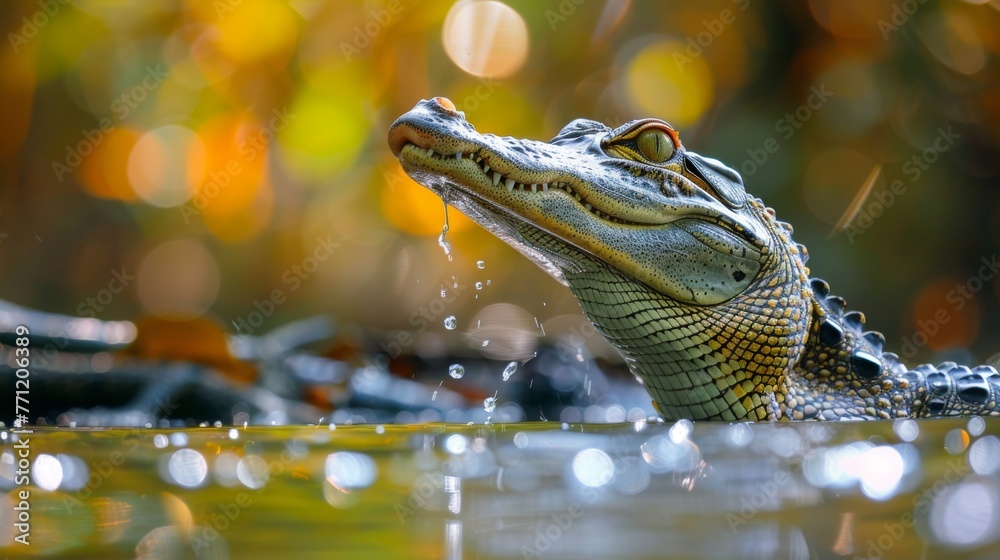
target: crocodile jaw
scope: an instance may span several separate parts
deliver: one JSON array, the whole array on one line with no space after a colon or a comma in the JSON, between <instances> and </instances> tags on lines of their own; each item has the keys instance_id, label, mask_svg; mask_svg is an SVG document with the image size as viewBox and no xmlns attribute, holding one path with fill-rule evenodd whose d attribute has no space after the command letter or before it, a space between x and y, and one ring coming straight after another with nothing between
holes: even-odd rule
<instances>
[{"instance_id":1,"label":"crocodile jaw","mask_svg":"<svg viewBox=\"0 0 1000 560\"><path fill-rule=\"evenodd\" d=\"M644 176L618 158L609 157L597 144L603 133L597 131L590 146L574 141L546 143L481 135L460 114L434 101L423 101L393 124L389 132L389 145L406 172L530 258L565 284L561 270L579 268L580 255L588 255L670 297L704 306L728 300L747 287L759 271L770 250L771 239L749 207L735 213L678 172L660 168ZM554 238L538 246L541 233Z\"/></svg>"}]
</instances>

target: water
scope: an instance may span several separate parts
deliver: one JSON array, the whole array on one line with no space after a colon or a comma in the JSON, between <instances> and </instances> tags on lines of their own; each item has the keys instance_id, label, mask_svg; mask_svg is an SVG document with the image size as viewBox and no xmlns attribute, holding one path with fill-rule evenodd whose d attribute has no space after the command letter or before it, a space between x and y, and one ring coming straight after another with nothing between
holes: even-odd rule
<instances>
[{"instance_id":1,"label":"water","mask_svg":"<svg viewBox=\"0 0 1000 560\"><path fill-rule=\"evenodd\" d=\"M459 379L463 377L465 373L465 368L460 364L452 364L449 368L449 375L455 379Z\"/></svg>"},{"instance_id":2,"label":"water","mask_svg":"<svg viewBox=\"0 0 1000 560\"><path fill-rule=\"evenodd\" d=\"M508 381L512 375L516 372L517 366L517 362L511 361L505 368L502 373L502 377L503 381Z\"/></svg>"},{"instance_id":3,"label":"water","mask_svg":"<svg viewBox=\"0 0 1000 560\"><path fill-rule=\"evenodd\" d=\"M438 244L443 250L449 261L453 260L450 243L446 242L446 235L450 228L449 224L448 207L448 202L442 197L444 208L444 224L441 232L438 238Z\"/></svg>"},{"instance_id":4,"label":"water","mask_svg":"<svg viewBox=\"0 0 1000 560\"><path fill-rule=\"evenodd\" d=\"M457 321L456 317L452 316L448 316L443 320L444 327L448 330L454 330L457 326Z\"/></svg>"},{"instance_id":5,"label":"water","mask_svg":"<svg viewBox=\"0 0 1000 560\"><path fill-rule=\"evenodd\" d=\"M1000 420L949 419L911 422L765 424L675 423L572 424L546 423L453 425L357 426L210 428L175 430L101 430L37 428L30 436L31 484L16 488L30 492L30 547L12 543L16 451L9 436L0 443L0 545L0 557L149 558L477 558L481 559L732 558L993 558L1000 552L1000 441ZM946 438L964 431L965 450L953 455L945 450Z\"/></svg>"}]
</instances>

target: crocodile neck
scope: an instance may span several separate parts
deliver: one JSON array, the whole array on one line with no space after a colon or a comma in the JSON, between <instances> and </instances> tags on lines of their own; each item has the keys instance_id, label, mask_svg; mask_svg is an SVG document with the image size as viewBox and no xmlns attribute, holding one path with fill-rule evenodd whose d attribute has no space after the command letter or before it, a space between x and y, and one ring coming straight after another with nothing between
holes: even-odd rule
<instances>
[{"instance_id":1,"label":"crocodile neck","mask_svg":"<svg viewBox=\"0 0 1000 560\"><path fill-rule=\"evenodd\" d=\"M569 286L589 318L603 335L623 354L632 372L643 381L662 415L667 418L709 418L725 420L754 419L758 420L784 418L787 390L798 378L796 367L807 347L807 334L816 311L804 264L795 254L772 254L772 271L739 297L714 306L691 305L668 298L606 266L595 266L565 275ZM776 246L781 253L798 253L796 246L788 243L783 231L775 227ZM798 392L808 392L807 386Z\"/></svg>"},{"instance_id":2,"label":"crocodile neck","mask_svg":"<svg viewBox=\"0 0 1000 560\"><path fill-rule=\"evenodd\" d=\"M806 249L792 240L792 227L775 219L774 211L746 193L739 175L721 163L686 150L668 124L652 119L634 121L614 130L592 121L572 121L550 144L478 134L449 101L439 98L422 102L391 126L388 143L409 174L568 286L597 330L623 354L633 374L643 382L660 414L668 419L749 420L834 420L967 415L1000 415L1000 374L992 366L965 367L950 362L906 368L893 353L883 352L884 336L864 329L865 315L847 311L844 299L832 295L826 282L808 276Z\"/></svg>"}]
</instances>

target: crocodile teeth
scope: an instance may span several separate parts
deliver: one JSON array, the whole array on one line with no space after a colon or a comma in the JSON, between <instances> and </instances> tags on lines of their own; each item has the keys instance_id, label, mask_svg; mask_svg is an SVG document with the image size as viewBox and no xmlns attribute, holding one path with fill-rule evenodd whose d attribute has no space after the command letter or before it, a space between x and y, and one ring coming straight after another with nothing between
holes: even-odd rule
<instances>
[{"instance_id":1,"label":"crocodile teeth","mask_svg":"<svg viewBox=\"0 0 1000 560\"><path fill-rule=\"evenodd\" d=\"M507 188L508 192L511 192L513 190L515 183L512 179L508 178L505 183Z\"/></svg>"},{"instance_id":2,"label":"crocodile teeth","mask_svg":"<svg viewBox=\"0 0 1000 560\"><path fill-rule=\"evenodd\" d=\"M548 191L549 187L548 183L544 183L543 182L542 187L543 192Z\"/></svg>"},{"instance_id":3,"label":"crocodile teeth","mask_svg":"<svg viewBox=\"0 0 1000 560\"><path fill-rule=\"evenodd\" d=\"M457 160L461 160L462 158L462 153L460 152L456 152L455 155L455 159Z\"/></svg>"},{"instance_id":4,"label":"crocodile teeth","mask_svg":"<svg viewBox=\"0 0 1000 560\"><path fill-rule=\"evenodd\" d=\"M588 211L592 210L592 208L591 204L587 203L585 203L584 206Z\"/></svg>"},{"instance_id":5,"label":"crocodile teeth","mask_svg":"<svg viewBox=\"0 0 1000 560\"><path fill-rule=\"evenodd\" d=\"M433 149L429 148L427 148L427 155L428 157L432 157L435 153Z\"/></svg>"},{"instance_id":6,"label":"crocodile teeth","mask_svg":"<svg viewBox=\"0 0 1000 560\"><path fill-rule=\"evenodd\" d=\"M501 176L499 172L494 172L493 179L493 185L496 186L500 183Z\"/></svg>"},{"instance_id":7,"label":"crocodile teeth","mask_svg":"<svg viewBox=\"0 0 1000 560\"><path fill-rule=\"evenodd\" d=\"M537 192L537 184L531 184L531 186L530 187L532 192L535 193Z\"/></svg>"},{"instance_id":8,"label":"crocodile teeth","mask_svg":"<svg viewBox=\"0 0 1000 560\"><path fill-rule=\"evenodd\" d=\"M484 164L484 173L489 173L490 169L490 168L489 164Z\"/></svg>"}]
</instances>

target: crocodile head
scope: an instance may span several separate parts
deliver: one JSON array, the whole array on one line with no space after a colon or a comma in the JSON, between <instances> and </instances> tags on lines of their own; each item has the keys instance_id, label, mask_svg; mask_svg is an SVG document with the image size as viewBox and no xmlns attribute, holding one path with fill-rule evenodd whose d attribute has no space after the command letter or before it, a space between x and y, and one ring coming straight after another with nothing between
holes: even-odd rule
<instances>
[{"instance_id":1,"label":"crocodile head","mask_svg":"<svg viewBox=\"0 0 1000 560\"><path fill-rule=\"evenodd\" d=\"M739 174L716 160L687 151L670 125L658 119L635 120L615 129L591 120L573 120L550 143L480 134L446 98L424 99L389 128L388 144L409 175L524 254L570 288L601 333L625 355L633 372L645 382L664 416L726 419L770 417L774 404L767 401L800 351L809 324L803 290L808 290L806 272L786 229L760 201L747 195ZM750 398L753 391L764 394L763 400ZM741 325L757 332L736 332ZM774 318L760 322L759 313Z\"/></svg>"}]
</instances>

